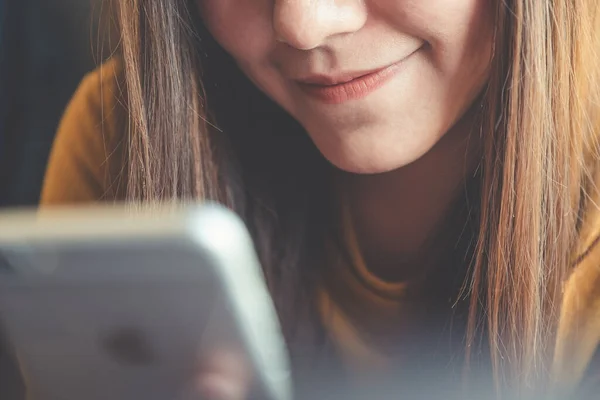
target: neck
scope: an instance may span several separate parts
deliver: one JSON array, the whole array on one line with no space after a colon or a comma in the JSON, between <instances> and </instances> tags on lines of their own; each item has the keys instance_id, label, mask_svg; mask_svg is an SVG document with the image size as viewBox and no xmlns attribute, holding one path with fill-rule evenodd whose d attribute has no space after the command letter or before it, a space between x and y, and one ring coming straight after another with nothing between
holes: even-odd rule
<instances>
[{"instance_id":1,"label":"neck","mask_svg":"<svg viewBox=\"0 0 600 400\"><path fill-rule=\"evenodd\" d=\"M463 193L465 178L474 171L478 163L479 145L479 136L474 123L475 118L469 113L458 123L426 154L413 163L393 171L371 175L345 174L341 179L346 201L349 206L361 252L371 272L386 280L401 281L417 276L427 262L426 257L439 251L439 242L435 242L436 249L431 248L433 238L437 236L449 211L459 195Z\"/></svg>"}]
</instances>

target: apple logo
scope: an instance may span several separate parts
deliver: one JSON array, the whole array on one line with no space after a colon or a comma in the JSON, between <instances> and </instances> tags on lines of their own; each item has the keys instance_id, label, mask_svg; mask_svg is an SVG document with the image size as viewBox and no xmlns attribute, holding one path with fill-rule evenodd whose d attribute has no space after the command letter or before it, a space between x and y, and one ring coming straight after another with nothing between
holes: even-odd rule
<instances>
[{"instance_id":1,"label":"apple logo","mask_svg":"<svg viewBox=\"0 0 600 400\"><path fill-rule=\"evenodd\" d=\"M156 355L152 347L143 332L139 329L131 327L116 328L101 339L101 346L117 363L132 366L145 366L156 362Z\"/></svg>"}]
</instances>

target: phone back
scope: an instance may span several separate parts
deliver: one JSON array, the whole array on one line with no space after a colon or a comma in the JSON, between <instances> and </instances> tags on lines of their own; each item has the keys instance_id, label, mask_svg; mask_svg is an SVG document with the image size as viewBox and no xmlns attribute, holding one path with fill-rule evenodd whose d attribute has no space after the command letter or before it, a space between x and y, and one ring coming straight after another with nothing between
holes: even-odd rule
<instances>
[{"instance_id":1,"label":"phone back","mask_svg":"<svg viewBox=\"0 0 600 400\"><path fill-rule=\"evenodd\" d=\"M20 363L31 398L52 400L89 399L177 399L194 398L193 384L200 362L213 350L223 346L240 349L251 363L260 390L266 399L291 399L291 385L287 355L274 308L249 236L241 221L230 212L218 206L202 206L175 210L151 210L133 214L121 208L84 209L34 215L29 213L0 216L0 253L4 259L0 266L0 320Z\"/></svg>"}]
</instances>

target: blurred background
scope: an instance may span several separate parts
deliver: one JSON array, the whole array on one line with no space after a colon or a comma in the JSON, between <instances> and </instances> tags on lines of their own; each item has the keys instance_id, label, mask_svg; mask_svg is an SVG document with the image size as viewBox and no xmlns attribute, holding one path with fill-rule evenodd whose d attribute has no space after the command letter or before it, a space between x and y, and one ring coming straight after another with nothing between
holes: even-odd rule
<instances>
[{"instance_id":1,"label":"blurred background","mask_svg":"<svg viewBox=\"0 0 600 400\"><path fill-rule=\"evenodd\" d=\"M66 105L84 74L93 69L109 54L107 19L110 11L106 0L0 0L0 209L12 206L31 206L37 204L48 155L59 120Z\"/></svg>"},{"instance_id":2,"label":"blurred background","mask_svg":"<svg viewBox=\"0 0 600 400\"><path fill-rule=\"evenodd\" d=\"M110 13L107 0L0 0L0 208L20 206L35 206L38 202L46 163L59 120L66 105L85 73L91 70L110 54L109 25L107 17ZM0 399L16 399L22 396L22 386L14 363L3 350L0 342Z\"/></svg>"}]
</instances>

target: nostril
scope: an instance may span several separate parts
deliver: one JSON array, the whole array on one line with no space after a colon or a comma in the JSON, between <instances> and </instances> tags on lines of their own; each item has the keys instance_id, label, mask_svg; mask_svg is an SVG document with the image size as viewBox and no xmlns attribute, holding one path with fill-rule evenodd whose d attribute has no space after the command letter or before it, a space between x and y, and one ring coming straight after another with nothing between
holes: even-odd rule
<instances>
[{"instance_id":1,"label":"nostril","mask_svg":"<svg viewBox=\"0 0 600 400\"><path fill-rule=\"evenodd\" d=\"M320 46L322 41L319 37L317 30L309 30L302 26L281 26L284 24L280 24L275 30L275 40L280 43L283 43L300 50L310 50Z\"/></svg>"}]
</instances>

